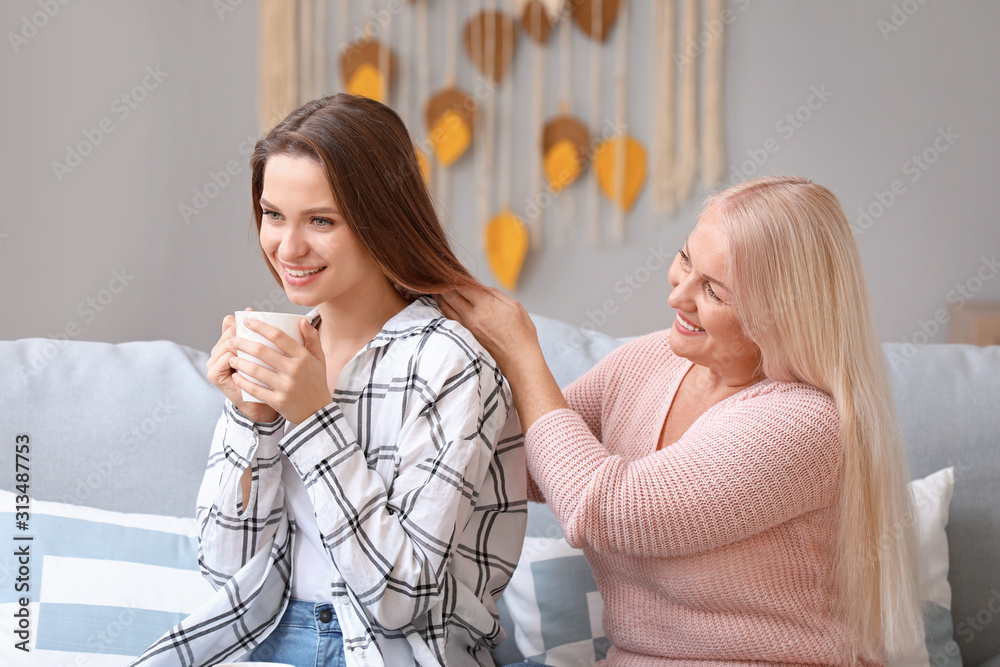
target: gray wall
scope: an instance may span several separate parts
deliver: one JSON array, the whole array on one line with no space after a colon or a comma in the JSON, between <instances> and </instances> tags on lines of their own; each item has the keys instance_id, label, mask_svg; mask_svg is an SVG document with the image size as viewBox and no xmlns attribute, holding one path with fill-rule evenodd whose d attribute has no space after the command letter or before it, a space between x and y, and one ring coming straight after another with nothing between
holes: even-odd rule
<instances>
[{"instance_id":1,"label":"gray wall","mask_svg":"<svg viewBox=\"0 0 1000 667\"><path fill-rule=\"evenodd\" d=\"M301 311L281 299L248 234L251 220L246 159L256 129L257 3L252 0L154 2L117 0L48 2L55 16L39 18L39 0L4 0L0 13L6 44L0 45L2 189L5 213L0 220L0 277L4 286L0 338L59 335L84 340L169 339L206 350L215 342L223 314L246 305ZM732 0L726 47L727 174L735 177L777 173L804 174L834 189L862 234L858 235L883 340L944 342L948 302L999 301L1000 222L995 207L997 129L1000 3L982 1L854 0L839 2ZM586 194L562 196L545 210L548 244L528 259L517 295L530 311L626 336L669 325L667 271L641 268L655 252L676 252L695 219L704 191L668 219L653 215L647 189L630 216L625 244L589 245L585 237ZM461 257L485 282L492 282L482 250L475 160L466 158L454 170L446 219ZM629 119L633 132L648 144L651 134L650 74L651 0L633 0L630 39ZM514 120L514 133L530 136L515 149L514 162L522 172L536 154L528 120L535 45L522 37L514 66L519 111ZM574 111L587 119L609 117L614 108L589 109L590 43L574 29ZM548 113L556 111L558 54L553 40L548 51ZM362 23L361 3L354 3L349 29L336 25L337 10L330 7L328 31L332 42ZM443 80L444 45L434 41L429 65L434 89ZM555 226L568 218L569 196L575 196L573 231L559 248ZM612 99L615 36L605 50L604 83ZM513 209L524 215L529 188L519 181L512 192ZM96 143L90 154L67 163L66 145ZM464 56L459 59L459 83L471 89L475 80ZM443 26L443 3L432 3L431 25ZM925 152L936 160L922 171L912 159ZM394 15L389 30L404 30L408 18ZM185 221L179 205L205 207ZM218 196L195 203L194 189ZM55 173L53 162L66 163L72 170ZM859 218L858 207L873 211L871 220ZM611 209L603 202L597 214L607 220ZM220 17L219 3L236 4ZM10 33L29 36L13 45ZM883 31L895 19L899 30Z\"/></svg>"}]
</instances>

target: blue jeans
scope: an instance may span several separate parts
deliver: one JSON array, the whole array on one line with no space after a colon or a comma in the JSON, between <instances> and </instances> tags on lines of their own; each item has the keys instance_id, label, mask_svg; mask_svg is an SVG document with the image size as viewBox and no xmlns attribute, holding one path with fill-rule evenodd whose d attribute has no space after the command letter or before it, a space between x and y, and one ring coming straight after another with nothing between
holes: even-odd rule
<instances>
[{"instance_id":1,"label":"blue jeans","mask_svg":"<svg viewBox=\"0 0 1000 667\"><path fill-rule=\"evenodd\" d=\"M278 625L265 640L251 653L250 660L285 663L299 667L345 667L342 632L336 615L331 604L308 602L291 598Z\"/></svg>"}]
</instances>

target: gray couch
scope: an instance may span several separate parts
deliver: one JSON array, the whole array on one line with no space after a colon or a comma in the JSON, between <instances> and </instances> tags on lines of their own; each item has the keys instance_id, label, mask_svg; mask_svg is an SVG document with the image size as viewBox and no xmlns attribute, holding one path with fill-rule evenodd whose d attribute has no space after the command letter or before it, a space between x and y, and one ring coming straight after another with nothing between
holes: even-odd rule
<instances>
[{"instance_id":1,"label":"gray couch","mask_svg":"<svg viewBox=\"0 0 1000 667\"><path fill-rule=\"evenodd\" d=\"M0 438L8 463L0 467L0 489L15 489L13 454L16 435L29 434L31 441L31 492L33 498L132 512L190 517L222 397L203 377L206 353L164 341L133 342L114 345L93 342L28 339L0 342ZM956 483L948 527L954 637L965 665L980 665L1000 652L1000 346L985 348L951 345L928 345L917 349L887 343L896 402L912 477L921 477L949 465L956 467ZM546 357L561 385L568 383L622 341L538 316L538 327ZM931 664L956 664L945 660L931 655Z\"/></svg>"}]
</instances>

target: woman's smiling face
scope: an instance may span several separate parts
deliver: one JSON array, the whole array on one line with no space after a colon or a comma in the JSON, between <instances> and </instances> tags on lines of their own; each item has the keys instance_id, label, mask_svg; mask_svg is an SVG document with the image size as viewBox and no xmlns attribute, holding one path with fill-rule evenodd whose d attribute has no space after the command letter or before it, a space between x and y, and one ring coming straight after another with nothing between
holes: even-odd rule
<instances>
[{"instance_id":1,"label":"woman's smiling face","mask_svg":"<svg viewBox=\"0 0 1000 667\"><path fill-rule=\"evenodd\" d=\"M365 291L379 280L387 280L381 269L358 239L339 209L320 163L310 158L278 154L269 158L265 167L260 203L263 213L260 229L260 243L265 254L279 276L289 300L298 305L311 307Z\"/></svg>"},{"instance_id":2,"label":"woman's smiling face","mask_svg":"<svg viewBox=\"0 0 1000 667\"><path fill-rule=\"evenodd\" d=\"M727 384L743 384L759 374L760 350L745 336L734 308L729 265L728 242L716 217L714 206L703 214L670 267L668 278L673 288L667 303L677 311L670 338L670 345L674 353L715 372L727 380Z\"/></svg>"}]
</instances>

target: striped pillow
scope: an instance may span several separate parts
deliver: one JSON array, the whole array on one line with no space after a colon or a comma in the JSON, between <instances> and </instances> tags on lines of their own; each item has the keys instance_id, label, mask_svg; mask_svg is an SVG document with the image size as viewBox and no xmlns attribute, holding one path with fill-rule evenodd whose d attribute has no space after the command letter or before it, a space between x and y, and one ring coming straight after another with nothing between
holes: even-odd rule
<instances>
[{"instance_id":1,"label":"striped pillow","mask_svg":"<svg viewBox=\"0 0 1000 667\"><path fill-rule=\"evenodd\" d=\"M0 615L15 622L0 624L0 664L25 664L28 659L33 666L87 665L91 667L119 667L127 664L211 595L212 589L199 572L197 560L197 528L195 519L122 513L60 503L31 500L27 530L18 530L14 494L0 489L0 541L4 546L0 560ZM26 625L30 654L16 648L25 638L18 634L18 613L23 614L20 598L29 600ZM26 549L29 555L20 558L14 552ZM22 566L28 569L26 578L21 572Z\"/></svg>"}]
</instances>

